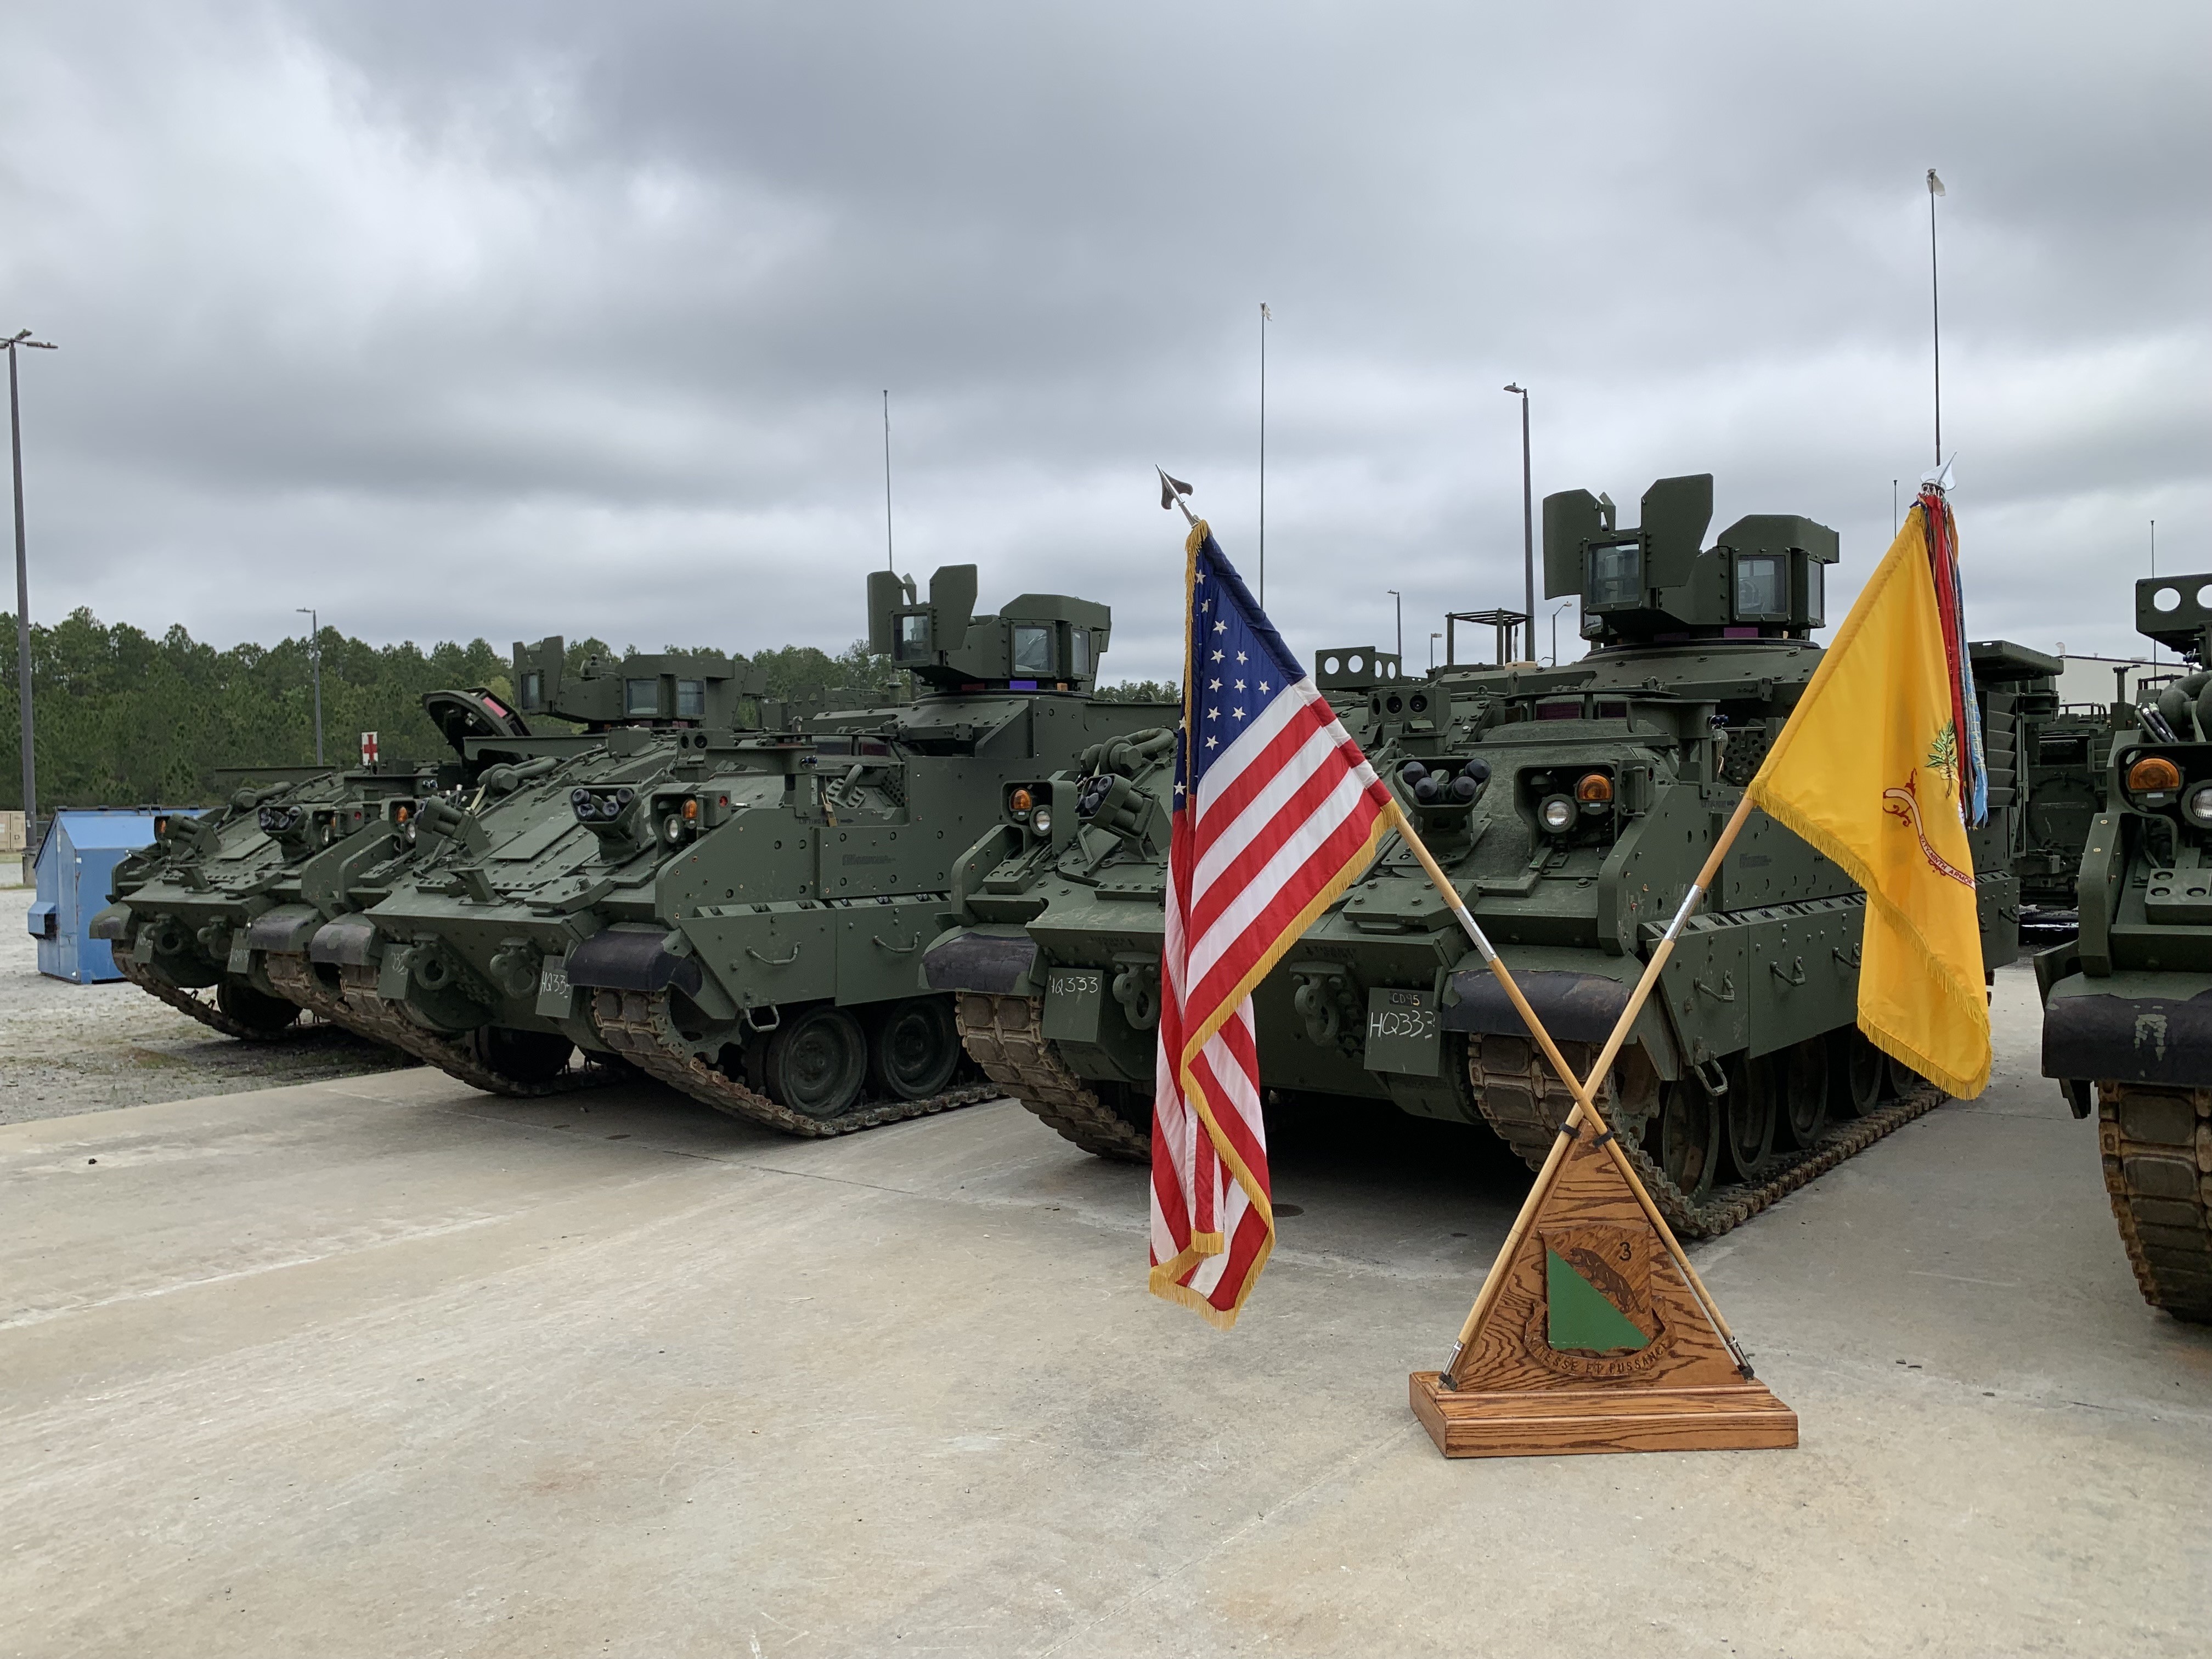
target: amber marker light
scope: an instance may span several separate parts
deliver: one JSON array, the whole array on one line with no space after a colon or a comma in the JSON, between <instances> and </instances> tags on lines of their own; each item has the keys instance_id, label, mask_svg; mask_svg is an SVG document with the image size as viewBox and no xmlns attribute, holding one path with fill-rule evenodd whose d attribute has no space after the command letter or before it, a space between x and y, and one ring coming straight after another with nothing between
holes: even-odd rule
<instances>
[{"instance_id":1,"label":"amber marker light","mask_svg":"<svg viewBox=\"0 0 2212 1659\"><path fill-rule=\"evenodd\" d=\"M2181 769L2161 754L2147 754L2142 760L2128 768L2128 794L2159 794L2181 787Z\"/></svg>"},{"instance_id":2,"label":"amber marker light","mask_svg":"<svg viewBox=\"0 0 2212 1659\"><path fill-rule=\"evenodd\" d=\"M1577 785L1576 794L1577 800L1585 804L1603 804L1611 802L1613 793L1612 781L1607 774L1594 772L1583 776Z\"/></svg>"},{"instance_id":3,"label":"amber marker light","mask_svg":"<svg viewBox=\"0 0 2212 1659\"><path fill-rule=\"evenodd\" d=\"M696 823L698 816L699 805L696 799L686 799L683 805L682 816L687 823Z\"/></svg>"},{"instance_id":4,"label":"amber marker light","mask_svg":"<svg viewBox=\"0 0 2212 1659\"><path fill-rule=\"evenodd\" d=\"M1009 797L1009 805L1012 811L1018 814L1029 812L1034 804L1034 798L1030 791L1024 787L1017 787Z\"/></svg>"}]
</instances>

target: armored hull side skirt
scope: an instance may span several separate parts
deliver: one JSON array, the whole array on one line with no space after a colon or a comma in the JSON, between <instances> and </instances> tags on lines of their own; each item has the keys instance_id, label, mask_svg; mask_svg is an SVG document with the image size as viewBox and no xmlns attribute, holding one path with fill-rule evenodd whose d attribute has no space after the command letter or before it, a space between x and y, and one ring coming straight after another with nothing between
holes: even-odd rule
<instances>
[{"instance_id":1,"label":"armored hull side skirt","mask_svg":"<svg viewBox=\"0 0 2212 1659\"><path fill-rule=\"evenodd\" d=\"M2212 1089L2148 1086L2131 1082L2106 1080L2098 1084L2100 1151L2105 1183L2125 1250L2145 1299L2181 1320L2212 1323Z\"/></svg>"},{"instance_id":2,"label":"armored hull side skirt","mask_svg":"<svg viewBox=\"0 0 2212 1659\"><path fill-rule=\"evenodd\" d=\"M289 998L366 1037L390 1045L474 1087L493 1093L523 1097L550 1096L615 1081L607 1066L590 1061L547 1079L527 1079L505 1073L489 1064L465 1042L433 1034L408 1018L403 1008L377 994L377 969L372 966L342 966L342 994L334 995L316 978L305 956L270 953L264 958L270 982Z\"/></svg>"},{"instance_id":3,"label":"armored hull side skirt","mask_svg":"<svg viewBox=\"0 0 2212 1659\"><path fill-rule=\"evenodd\" d=\"M609 1048L653 1078L729 1115L793 1136L815 1138L840 1135L998 1097L1001 1091L988 1085L956 1086L922 1100L864 1100L834 1118L814 1118L782 1105L733 1079L696 1053L678 1031L670 1015L667 988L651 991L597 988L592 991L592 1021Z\"/></svg>"},{"instance_id":4,"label":"armored hull side skirt","mask_svg":"<svg viewBox=\"0 0 2212 1659\"><path fill-rule=\"evenodd\" d=\"M1150 1133L1128 1122L1101 1099L1088 1083L1065 1066L1042 1034L1042 1004L1037 999L1017 995L966 992L956 995L956 1014L963 1045L991 1079L1069 1141L1095 1155L1127 1162L1149 1163Z\"/></svg>"},{"instance_id":5,"label":"armored hull side skirt","mask_svg":"<svg viewBox=\"0 0 2212 1659\"><path fill-rule=\"evenodd\" d=\"M1658 1206L1677 1234L1705 1239L1724 1233L1942 1103L1947 1097L1931 1084L1923 1083L1898 1100L1829 1129L1810 1150L1780 1155L1776 1172L1763 1180L1717 1188L1704 1200L1691 1200L1638 1144L1624 1135L1620 1142ZM1528 1040L1490 1037L1469 1045L1468 1069L1482 1116L1532 1170L1540 1170L1573 1101ZM1571 1065L1584 1067L1595 1059L1594 1046L1563 1041L1562 1054ZM1609 1077L1601 1086L1601 1109L1609 1103L1613 1085ZM1697 1086L1686 1077L1678 1087Z\"/></svg>"},{"instance_id":6,"label":"armored hull side skirt","mask_svg":"<svg viewBox=\"0 0 2212 1659\"><path fill-rule=\"evenodd\" d=\"M125 951L118 949L112 957L116 968L126 979L150 995L228 1036L247 1042L271 1042L302 1035L300 1027L294 1024L267 1030L252 1026L228 1014L212 1000L206 1000L155 975Z\"/></svg>"}]
</instances>

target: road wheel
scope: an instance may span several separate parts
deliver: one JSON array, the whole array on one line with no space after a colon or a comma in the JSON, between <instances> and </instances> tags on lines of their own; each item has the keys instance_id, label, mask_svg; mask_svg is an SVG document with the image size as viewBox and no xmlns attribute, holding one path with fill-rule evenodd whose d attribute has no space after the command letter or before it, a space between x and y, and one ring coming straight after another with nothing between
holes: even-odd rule
<instances>
[{"instance_id":1,"label":"road wheel","mask_svg":"<svg viewBox=\"0 0 2212 1659\"><path fill-rule=\"evenodd\" d=\"M478 1060L489 1069L517 1082L534 1084L550 1081L567 1067L575 1045L563 1034L487 1025L477 1028L466 1039Z\"/></svg>"},{"instance_id":2,"label":"road wheel","mask_svg":"<svg viewBox=\"0 0 2212 1659\"><path fill-rule=\"evenodd\" d=\"M1664 1087L1658 1111L1648 1121L1644 1138L1644 1149L1656 1159L1670 1182L1692 1203L1702 1202L1711 1191L1720 1158L1720 1120L1717 1102L1693 1078L1686 1077Z\"/></svg>"},{"instance_id":3,"label":"road wheel","mask_svg":"<svg viewBox=\"0 0 2212 1659\"><path fill-rule=\"evenodd\" d=\"M1818 1141L1827 1125L1830 1090L1830 1069L1823 1041L1816 1037L1792 1046L1780 1058L1784 1091L1780 1127L1785 1132L1790 1145L1800 1150L1810 1150Z\"/></svg>"},{"instance_id":4,"label":"road wheel","mask_svg":"<svg viewBox=\"0 0 2212 1659\"><path fill-rule=\"evenodd\" d=\"M872 1091L911 1101L925 1100L945 1091L957 1068L962 1054L949 995L933 995L908 999L890 1004L874 1016L867 1059L867 1075Z\"/></svg>"},{"instance_id":5,"label":"road wheel","mask_svg":"<svg viewBox=\"0 0 2212 1659\"><path fill-rule=\"evenodd\" d=\"M299 1006L282 999L264 995L249 984L228 977L218 986L215 1001L222 1013L259 1033L273 1035L295 1024L303 1011Z\"/></svg>"},{"instance_id":6,"label":"road wheel","mask_svg":"<svg viewBox=\"0 0 2212 1659\"><path fill-rule=\"evenodd\" d=\"M769 1043L763 1076L768 1092L777 1103L811 1117L827 1121L843 1115L858 1098L867 1070L867 1045L857 1020L845 1010L823 1003L802 1011L787 1013Z\"/></svg>"},{"instance_id":7,"label":"road wheel","mask_svg":"<svg viewBox=\"0 0 2212 1659\"><path fill-rule=\"evenodd\" d=\"M1778 1067L1774 1055L1731 1062L1728 1067L1729 1088L1722 1103L1728 1148L1736 1177L1746 1182L1760 1179L1771 1162L1776 1127Z\"/></svg>"},{"instance_id":8,"label":"road wheel","mask_svg":"<svg viewBox=\"0 0 2212 1659\"><path fill-rule=\"evenodd\" d=\"M1838 1029L1828 1035L1831 1075L1830 1107L1834 1116L1854 1119L1875 1109L1881 1103L1886 1080L1887 1059L1855 1024Z\"/></svg>"}]
</instances>

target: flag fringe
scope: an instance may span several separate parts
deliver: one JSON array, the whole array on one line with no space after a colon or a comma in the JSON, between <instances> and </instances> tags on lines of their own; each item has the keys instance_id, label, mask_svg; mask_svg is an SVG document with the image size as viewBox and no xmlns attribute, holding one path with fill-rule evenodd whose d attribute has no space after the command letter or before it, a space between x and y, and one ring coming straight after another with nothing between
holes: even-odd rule
<instances>
[{"instance_id":1,"label":"flag fringe","mask_svg":"<svg viewBox=\"0 0 2212 1659\"><path fill-rule=\"evenodd\" d=\"M1216 1306L1201 1293L1176 1281L1201 1259L1194 1257L1185 1266L1183 1256L1151 1269L1148 1288L1153 1295L1194 1311L1218 1330L1233 1329L1241 1310L1257 1282L1258 1273L1271 1253L1273 1238L1261 1251L1245 1280L1235 1304L1225 1310Z\"/></svg>"},{"instance_id":2,"label":"flag fringe","mask_svg":"<svg viewBox=\"0 0 2212 1659\"><path fill-rule=\"evenodd\" d=\"M1958 1010L1987 1030L1988 1010L1984 987L1974 987L1970 996L1911 925L1906 913L1879 892L1872 871L1847 844L1822 824L1784 803L1771 799L1755 780L1747 791L1759 808L1833 861L1862 888L1870 913L1878 909L1895 924L1929 974ZM1978 1078L1962 1078L1891 1034L1869 1025L1862 1019L1859 1025L1875 1046L1959 1098L1977 1098L1987 1086L1990 1074L1986 1062Z\"/></svg>"},{"instance_id":3,"label":"flag fringe","mask_svg":"<svg viewBox=\"0 0 2212 1659\"><path fill-rule=\"evenodd\" d=\"M1870 911L1879 909L1894 922L1936 983L1942 987L1957 1011L1988 1031L1988 1008L1984 987L1962 987L1911 924L1905 912L1881 896L1874 872L1847 844L1819 823L1771 798L1765 785L1794 746L1798 728L1792 722L1773 744L1746 791L1757 806L1833 861L1863 890ZM1934 582L1927 555L1930 537L1924 506L1916 500L1899 533L1832 641L1797 703L1802 707L1819 696L1833 665L1844 659L1875 610L1881 592L1904 571ZM1978 1077L1961 1077L1887 1031L1878 1031L1862 1022L1861 1026L1875 1046L1959 1098L1975 1098L1986 1088L1990 1076L1986 1060ZM1894 557L1911 528L1914 514L1919 514L1920 548Z\"/></svg>"}]
</instances>

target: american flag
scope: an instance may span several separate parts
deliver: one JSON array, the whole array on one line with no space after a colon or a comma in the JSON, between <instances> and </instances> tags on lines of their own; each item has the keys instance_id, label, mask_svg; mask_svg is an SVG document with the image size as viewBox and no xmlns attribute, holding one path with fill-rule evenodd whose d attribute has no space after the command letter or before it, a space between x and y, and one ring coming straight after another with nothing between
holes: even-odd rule
<instances>
[{"instance_id":1,"label":"american flag","mask_svg":"<svg viewBox=\"0 0 2212 1659\"><path fill-rule=\"evenodd\" d=\"M1250 993L1291 944L1369 863L1390 823L1389 793L1200 520L1187 542L1187 632L1183 724L1172 812L1152 1144L1150 1288L1225 1328L1233 1324L1273 1245L1273 1224Z\"/></svg>"}]
</instances>

